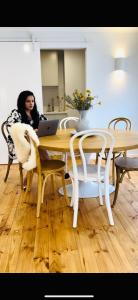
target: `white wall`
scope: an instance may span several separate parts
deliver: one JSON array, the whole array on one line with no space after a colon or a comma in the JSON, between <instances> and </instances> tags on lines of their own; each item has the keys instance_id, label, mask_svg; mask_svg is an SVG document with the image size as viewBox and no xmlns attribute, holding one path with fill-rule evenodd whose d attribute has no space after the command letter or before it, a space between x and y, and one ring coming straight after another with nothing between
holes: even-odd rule
<instances>
[{"instance_id":1,"label":"white wall","mask_svg":"<svg viewBox=\"0 0 138 300\"><path fill-rule=\"evenodd\" d=\"M39 51L39 47L36 43L35 49L32 48L32 44L30 44L32 50L28 53L25 53L23 49L24 43L20 42L16 43L0 42L0 125L5 120L12 109L16 108L17 98L20 92L27 89L33 91L36 97L36 103L37 101L39 111L42 112L42 100L41 81L40 60L39 55L40 55ZM7 163L7 147L0 132L0 163Z\"/></svg>"},{"instance_id":2,"label":"white wall","mask_svg":"<svg viewBox=\"0 0 138 300\"><path fill-rule=\"evenodd\" d=\"M86 64L87 76L86 80L88 89L89 88L93 90L94 94L98 95L102 102L101 106L94 107L90 114L90 118L93 125L97 127L106 127L109 121L113 118L120 116L125 116L131 119L133 127L138 129L137 113L138 101L137 96L138 86L137 88L138 80L138 76L136 77L137 68L138 64L138 58L137 45L138 35L135 33L111 33L97 33L93 34L91 38L92 42L88 44L86 55ZM126 56L126 71L123 75L123 78L119 79L119 75L113 71L114 66L114 62L113 57L115 53L118 48L122 48Z\"/></svg>"},{"instance_id":3,"label":"white wall","mask_svg":"<svg viewBox=\"0 0 138 300\"><path fill-rule=\"evenodd\" d=\"M100 127L106 127L109 121L113 118L119 116L125 116L131 118L133 126L133 128L138 130L138 119L137 115L138 109L138 48L137 44L138 38L138 33L131 31L122 33L109 30L111 32L92 32L80 34L76 32L75 35L67 32L58 35L57 30L55 35L50 35L50 39L40 45L42 49L62 49L83 48L87 47L86 54L86 87L91 89L95 95L98 95L102 102L101 106L94 107L89 116L93 126ZM19 92L25 89L30 89L35 93L37 102L39 106L39 110L42 111L41 71L40 68L39 43L36 47L35 51L30 53L23 53L23 45L21 42L15 43L2 43L1 41L0 46L0 122L5 119L12 108L16 107L16 100ZM127 64L124 79L119 81L118 78L114 78L113 67L113 57L116 51L119 47L123 48L126 53L126 60ZM0 150L0 163L7 162L6 149L2 138L0 134L0 141L1 145ZM45 41L47 36L46 34Z\"/></svg>"}]
</instances>

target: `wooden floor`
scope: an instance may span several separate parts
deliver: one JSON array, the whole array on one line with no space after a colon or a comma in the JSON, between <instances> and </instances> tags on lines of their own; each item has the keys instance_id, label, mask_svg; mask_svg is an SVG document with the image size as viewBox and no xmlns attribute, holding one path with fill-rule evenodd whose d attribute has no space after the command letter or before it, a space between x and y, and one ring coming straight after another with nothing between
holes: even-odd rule
<instances>
[{"instance_id":1,"label":"wooden floor","mask_svg":"<svg viewBox=\"0 0 138 300\"><path fill-rule=\"evenodd\" d=\"M40 218L36 220L36 184L37 176L33 181L33 188L25 202L24 199L24 193L20 190L18 169L17 165L12 166L7 183L4 183L3 179L6 171L6 166L1 165L0 168L0 272L16 272L20 273L25 272L29 273L34 272L66 273L71 272L81 273L90 272L138 272L138 172L132 173L130 181L126 176L120 188L118 200L113 212L114 219L115 223L114 227L108 225L108 220L105 206L101 207L99 205L98 199L92 199L80 200L80 204L77 229L72 229L72 209L69 205L69 201L65 201L64 198L57 193L55 199L52 194L50 180L48 182L45 192L45 200L42 205ZM57 188L63 185L57 176Z\"/></svg>"}]
</instances>

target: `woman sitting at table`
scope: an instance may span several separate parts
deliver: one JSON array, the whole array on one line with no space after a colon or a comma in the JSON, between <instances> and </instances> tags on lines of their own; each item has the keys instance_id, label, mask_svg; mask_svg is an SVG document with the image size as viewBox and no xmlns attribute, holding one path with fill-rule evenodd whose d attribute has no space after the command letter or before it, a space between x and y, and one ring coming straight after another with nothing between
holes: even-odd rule
<instances>
[{"instance_id":1,"label":"woman sitting at table","mask_svg":"<svg viewBox=\"0 0 138 300\"><path fill-rule=\"evenodd\" d=\"M14 123L19 122L31 125L36 132L38 131L38 127L40 119L41 120L47 120L47 119L43 114L39 114L35 100L35 98L34 94L30 91L26 90L27 91L22 91L19 95L17 101L17 109L13 109L7 119L7 126L9 127ZM8 140L9 154L12 159L16 159L14 144L10 135L8 136ZM49 159L49 158L48 154L46 150L40 149L39 152L40 153L40 157L42 160Z\"/></svg>"}]
</instances>

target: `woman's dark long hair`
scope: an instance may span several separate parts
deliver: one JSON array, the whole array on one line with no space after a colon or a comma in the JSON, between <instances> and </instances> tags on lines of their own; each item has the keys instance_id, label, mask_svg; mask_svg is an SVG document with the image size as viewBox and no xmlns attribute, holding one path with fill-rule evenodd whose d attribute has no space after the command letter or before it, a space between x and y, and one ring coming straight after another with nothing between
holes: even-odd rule
<instances>
[{"instance_id":1,"label":"woman's dark long hair","mask_svg":"<svg viewBox=\"0 0 138 300\"><path fill-rule=\"evenodd\" d=\"M31 110L31 114L33 121L34 121L33 126L34 129L38 128L39 122L39 114L37 110L37 106L35 101L35 97L33 93L31 91L25 90L27 91L22 91L19 95L17 101L17 105L18 111L21 115L22 119L22 123L30 124L29 123L28 117L25 110L25 102L28 96L33 96L34 98L34 107L32 111Z\"/></svg>"}]
</instances>

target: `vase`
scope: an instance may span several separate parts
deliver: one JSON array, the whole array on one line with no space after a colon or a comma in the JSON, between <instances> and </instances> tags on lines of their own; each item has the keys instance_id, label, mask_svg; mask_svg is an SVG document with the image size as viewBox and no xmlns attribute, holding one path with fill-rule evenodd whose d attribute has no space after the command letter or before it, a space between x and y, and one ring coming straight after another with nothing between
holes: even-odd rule
<instances>
[{"instance_id":1,"label":"vase","mask_svg":"<svg viewBox=\"0 0 138 300\"><path fill-rule=\"evenodd\" d=\"M89 110L80 110L79 113L80 115L79 120L76 125L76 130L77 132L85 130L91 129L91 126L90 121L88 117L88 114Z\"/></svg>"}]
</instances>

